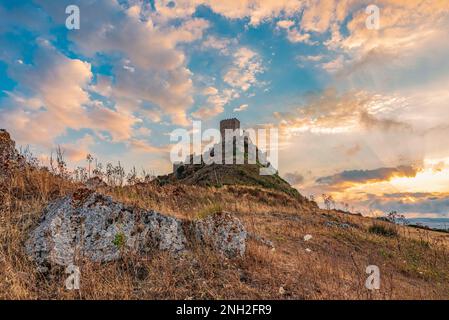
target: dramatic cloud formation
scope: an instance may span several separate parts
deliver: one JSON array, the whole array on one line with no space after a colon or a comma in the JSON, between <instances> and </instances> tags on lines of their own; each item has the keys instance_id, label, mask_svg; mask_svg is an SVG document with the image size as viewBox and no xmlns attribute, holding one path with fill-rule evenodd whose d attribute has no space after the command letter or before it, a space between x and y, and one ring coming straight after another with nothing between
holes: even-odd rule
<instances>
[{"instance_id":1,"label":"dramatic cloud formation","mask_svg":"<svg viewBox=\"0 0 449 320\"><path fill-rule=\"evenodd\" d=\"M354 92L347 92L341 95L334 89L328 89L323 92L309 96L305 104L288 113L275 112L275 117L279 119L283 127L290 132L302 132L307 131L325 133L334 133L356 131L365 128L371 129L392 130L396 129L401 130L408 130L412 128L408 125L396 120L387 118L390 113L390 105L398 104L394 106L398 110L401 102L398 98L392 97L383 97L362 91Z\"/></svg>"},{"instance_id":2,"label":"dramatic cloud formation","mask_svg":"<svg viewBox=\"0 0 449 320\"><path fill-rule=\"evenodd\" d=\"M447 59L449 46L449 1L407 0L379 0L380 20L378 29L368 28L366 7L374 3L367 0L251 0L232 1L212 0L118 0L78 1L81 13L81 29L68 31L65 27L65 8L72 1L24 0L0 4L0 127L8 129L21 145L31 144L45 155L59 143L73 166L85 162L83 154L94 151L102 158L143 167L150 163L159 174L172 169L167 155L170 131L179 127L189 127L193 119L204 121L204 127L217 127L219 119L238 116L244 127L277 127L280 131L280 173L304 193L318 195L327 191L340 201L349 202L366 211L388 211L394 208L415 213L447 214L448 175L449 97L449 63Z\"/></svg>"},{"instance_id":3,"label":"dramatic cloud formation","mask_svg":"<svg viewBox=\"0 0 449 320\"><path fill-rule=\"evenodd\" d=\"M177 28L170 24L170 18L162 19L154 16L153 11L145 11L143 6L131 5L126 11L117 1L109 1L102 0L82 4L81 9L83 13L83 26L78 32L69 34L71 39L82 53L92 58L99 52L112 54L118 52L122 54L122 64L115 67L115 82L108 98L116 100L125 100L130 111L138 111L141 105L145 100L156 104L162 112L168 114L174 123L187 125L186 111L193 103L192 93L193 87L190 72L185 64L185 56L182 50L177 49L179 44L192 42L201 38L204 30L209 26L205 20L188 17L183 17L183 23ZM42 1L41 3L52 15L57 21L65 18L60 14L64 9L66 4L64 0L56 4Z\"/></svg>"},{"instance_id":4,"label":"dramatic cloud formation","mask_svg":"<svg viewBox=\"0 0 449 320\"><path fill-rule=\"evenodd\" d=\"M12 76L21 83L21 88L32 93L31 99L20 96L20 92L10 94L9 108L0 111L0 118L2 123L17 136L20 141L45 145L58 136L64 133L67 128L77 129L88 128L98 131L108 131L114 140L127 140L131 135L132 125L138 122L138 119L127 113L120 112L106 107L99 101L91 101L87 91L87 87L92 77L91 64L75 59L70 59L61 54L47 41L40 39L38 45L34 65L17 65Z\"/></svg>"},{"instance_id":5,"label":"dramatic cloud formation","mask_svg":"<svg viewBox=\"0 0 449 320\"><path fill-rule=\"evenodd\" d=\"M330 176L320 178L315 181L320 184L333 185L345 185L353 183L363 183L376 182L387 181L395 177L415 177L417 173L418 169L411 166L402 166L395 168L381 168L370 170L358 170L346 171Z\"/></svg>"},{"instance_id":6,"label":"dramatic cloud formation","mask_svg":"<svg viewBox=\"0 0 449 320\"><path fill-rule=\"evenodd\" d=\"M449 194L445 193L398 193L394 194L384 194L383 197L378 197L372 196L370 199L366 200L366 204L371 208L386 212L391 211L404 212L408 213L408 216L412 217L416 215L425 214L426 216L441 217L449 217Z\"/></svg>"}]
</instances>

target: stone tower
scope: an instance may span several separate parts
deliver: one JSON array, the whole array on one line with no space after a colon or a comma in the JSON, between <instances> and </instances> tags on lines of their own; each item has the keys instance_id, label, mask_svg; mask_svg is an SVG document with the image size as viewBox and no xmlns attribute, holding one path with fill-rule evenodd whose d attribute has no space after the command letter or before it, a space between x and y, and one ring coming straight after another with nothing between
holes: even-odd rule
<instances>
[{"instance_id":1,"label":"stone tower","mask_svg":"<svg viewBox=\"0 0 449 320\"><path fill-rule=\"evenodd\" d=\"M220 121L220 130L222 141L224 141L225 135L225 130L227 129L236 130L240 129L240 122L238 119L234 118L230 119L227 119Z\"/></svg>"}]
</instances>

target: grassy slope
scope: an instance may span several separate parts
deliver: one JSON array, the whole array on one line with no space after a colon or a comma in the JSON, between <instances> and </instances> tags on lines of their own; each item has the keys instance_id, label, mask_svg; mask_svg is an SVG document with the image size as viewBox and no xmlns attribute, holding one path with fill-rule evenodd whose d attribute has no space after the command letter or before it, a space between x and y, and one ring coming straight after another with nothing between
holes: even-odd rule
<instances>
[{"instance_id":1,"label":"grassy slope","mask_svg":"<svg viewBox=\"0 0 449 320\"><path fill-rule=\"evenodd\" d=\"M179 183L189 185L210 186L219 187L227 185L241 185L258 187L280 191L296 197L301 197L298 191L292 187L277 174L273 175L262 176L258 173L261 166L257 164L251 165L246 164L242 165L217 165L215 164L206 166L204 165L190 166L186 169L181 171L177 179L173 173L159 178L162 184L169 183Z\"/></svg>"},{"instance_id":2,"label":"grassy slope","mask_svg":"<svg viewBox=\"0 0 449 320\"><path fill-rule=\"evenodd\" d=\"M402 298L433 299L438 298L449 299L449 234L396 226L399 235L390 237L369 232L369 228L375 223L371 219L318 209L303 198L293 197L283 192L242 186L206 187L178 185L153 186L147 185L101 190L120 201L146 208L152 208L171 215L191 219L217 208L232 212L240 218L250 232L275 242L275 251L254 240L249 241L247 254L244 259L224 261L206 248L193 248L193 252L182 259L174 259L163 252L147 258L129 256L118 262L101 265L87 262L81 265L81 290L74 292L64 290L65 273L56 269L46 275L38 273L23 252L23 244L30 229L37 223L41 210L49 200L74 190L76 186L42 172L32 171L15 175L10 181L2 182L0 196L2 205L0 216L0 298L50 298L55 299L76 298L167 299L243 298L262 299L395 299ZM379 265L381 272L381 290L373 294L364 288L366 266L371 264ZM302 239L308 233L314 237L307 243ZM338 223L347 223L349 228L339 227ZM384 222L376 222L388 228L393 227ZM338 226L329 226L331 221Z\"/></svg>"}]
</instances>

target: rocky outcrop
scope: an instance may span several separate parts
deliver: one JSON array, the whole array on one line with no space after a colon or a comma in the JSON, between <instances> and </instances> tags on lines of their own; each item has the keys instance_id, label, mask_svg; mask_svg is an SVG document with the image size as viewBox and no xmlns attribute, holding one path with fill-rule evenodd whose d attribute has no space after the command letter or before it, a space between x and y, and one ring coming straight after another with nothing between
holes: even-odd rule
<instances>
[{"instance_id":1,"label":"rocky outcrop","mask_svg":"<svg viewBox=\"0 0 449 320\"><path fill-rule=\"evenodd\" d=\"M204 243L208 243L213 248L229 257L242 256L244 255L246 248L247 233L241 222L229 213L223 212L208 216L204 219L197 221L194 225L196 238Z\"/></svg>"},{"instance_id":2,"label":"rocky outcrop","mask_svg":"<svg viewBox=\"0 0 449 320\"><path fill-rule=\"evenodd\" d=\"M87 189L80 189L72 195L58 200L48 205L37 227L32 232L26 244L26 250L29 256L43 269L52 265L59 265L66 266L74 264L81 259L87 259L97 262L106 262L119 259L124 253L131 252L142 255L148 254L155 250L162 250L177 254L187 250L189 244L189 240L186 234L195 234L194 241L211 247L228 258L240 257L245 253L246 231L238 219L228 214L219 214L194 222L189 222L160 214L156 212L129 207L114 201L110 197L99 194Z\"/></svg>"},{"instance_id":3,"label":"rocky outcrop","mask_svg":"<svg viewBox=\"0 0 449 320\"><path fill-rule=\"evenodd\" d=\"M24 161L15 148L15 142L11 138L8 132L4 129L0 129L0 177L4 177L15 167Z\"/></svg>"}]
</instances>

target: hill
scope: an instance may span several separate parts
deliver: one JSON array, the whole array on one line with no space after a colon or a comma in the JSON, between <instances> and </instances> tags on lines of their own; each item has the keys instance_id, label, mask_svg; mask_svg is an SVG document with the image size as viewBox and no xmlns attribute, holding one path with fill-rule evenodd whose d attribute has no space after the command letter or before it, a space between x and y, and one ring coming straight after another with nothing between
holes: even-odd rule
<instances>
[{"instance_id":1,"label":"hill","mask_svg":"<svg viewBox=\"0 0 449 320\"><path fill-rule=\"evenodd\" d=\"M237 185L257 187L280 191L295 197L302 198L299 192L277 174L264 176L259 174L259 170L262 166L258 164L226 165L219 164L205 165L201 165L181 166L176 173L158 177L158 180L161 185L178 183L188 185L195 185L207 187L210 186L219 187L227 185Z\"/></svg>"},{"instance_id":2,"label":"hill","mask_svg":"<svg viewBox=\"0 0 449 320\"><path fill-rule=\"evenodd\" d=\"M108 211L102 207L114 202L115 214L108 222L122 228L133 215L150 218L147 222L152 226L168 219L152 213L152 210L185 222L184 226L201 224L203 220L225 213L241 222L247 233L245 252L242 256L230 259L222 257L208 246L191 244L183 256L174 256L163 250L150 251L147 256L125 251L118 259L109 262L77 261L80 272L80 290L66 290L65 283L67 277L64 268L53 267L43 271L29 257L26 248L33 230L42 224L49 203L67 204L77 213L89 214L90 203L77 204L85 198L79 191L84 184L53 174L46 169L34 170L13 167L1 181L0 232L0 299L449 299L449 234L417 229L336 211L319 209L314 203L280 190L253 185L228 184L217 187L176 183L159 184L145 183L123 186L107 186L103 184L97 187L96 215ZM372 291L365 288L366 268L371 265L379 266L381 276L380 289ZM118 232L112 244L121 247L127 240ZM73 218L75 223L87 223L68 212L57 212ZM151 240L159 243L165 234ZM196 174L186 176L191 180ZM77 200L70 204L67 199Z\"/></svg>"},{"instance_id":3,"label":"hill","mask_svg":"<svg viewBox=\"0 0 449 320\"><path fill-rule=\"evenodd\" d=\"M257 187L267 189L280 191L297 198L302 201L305 200L295 188L291 187L289 183L280 177L278 173L267 160L266 154L260 151L258 147L243 132L234 137L234 141L224 142L220 145L216 145L204 154L198 157L200 164L193 164L195 156L191 155L187 157L186 162L174 166L173 173L163 176L158 177L157 181L160 185L171 184L197 185L207 187L209 186L220 187L228 185L236 185ZM208 152L213 158L216 146L222 151L222 158L221 163L215 163L206 165L203 160ZM239 127L240 123L237 119L223 120L220 125L220 129L223 133L227 121L231 121L232 128ZM270 175L260 175L260 169L269 167L273 170L274 174ZM226 154L227 152L232 160L231 164L225 163ZM243 164L238 164L237 157L241 156ZM254 163L249 162L249 158L255 159ZM250 150L255 154L249 157Z\"/></svg>"}]
</instances>

